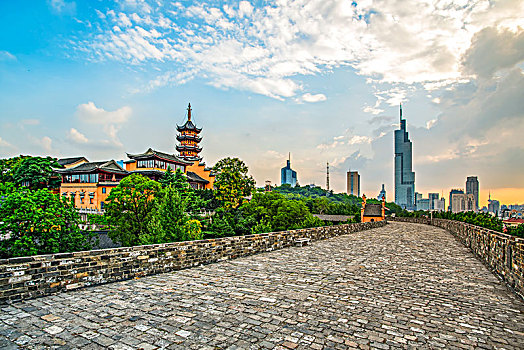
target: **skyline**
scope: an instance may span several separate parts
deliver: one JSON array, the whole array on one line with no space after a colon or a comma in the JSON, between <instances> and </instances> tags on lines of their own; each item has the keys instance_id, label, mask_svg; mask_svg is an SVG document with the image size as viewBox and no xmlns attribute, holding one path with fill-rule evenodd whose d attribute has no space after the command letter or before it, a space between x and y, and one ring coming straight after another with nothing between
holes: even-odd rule
<instances>
[{"instance_id":1,"label":"skyline","mask_svg":"<svg viewBox=\"0 0 524 350\"><path fill-rule=\"evenodd\" d=\"M413 149L413 170L417 173L416 192L448 192L452 188L464 188L467 176L479 176L481 207L487 204L488 191L503 204L524 203L524 139L524 102L520 96L524 88L524 3L515 1L422 4L418 2L365 1L361 2L331 1L189 3L142 1L106 1L80 2L56 0L33 2L28 7L20 2L0 3L0 105L0 158L18 155L86 156L90 160L126 159L125 152L140 153L151 147L160 151L175 153L176 124L183 124L187 103L192 103L194 123L203 128L202 155L209 166L226 156L243 158L260 187L267 180L277 183L289 151L292 155L292 166L301 185L312 183L325 187L325 162L330 164L330 188L345 193L347 170L358 170L362 177L361 193L375 198L384 182L389 200L393 199L393 130L398 129L398 105L402 102Z\"/></svg>"}]
</instances>

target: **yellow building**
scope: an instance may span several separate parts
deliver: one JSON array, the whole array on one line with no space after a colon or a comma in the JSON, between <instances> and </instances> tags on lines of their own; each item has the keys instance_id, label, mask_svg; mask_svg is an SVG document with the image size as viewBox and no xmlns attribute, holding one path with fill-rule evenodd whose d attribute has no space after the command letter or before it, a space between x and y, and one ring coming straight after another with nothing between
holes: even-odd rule
<instances>
[{"instance_id":1,"label":"yellow building","mask_svg":"<svg viewBox=\"0 0 524 350\"><path fill-rule=\"evenodd\" d=\"M365 194L362 196L363 202L362 200L361 217L361 222L374 222L381 221L385 220L385 199L383 196L380 204L374 203L367 203Z\"/></svg>"},{"instance_id":2,"label":"yellow building","mask_svg":"<svg viewBox=\"0 0 524 350\"><path fill-rule=\"evenodd\" d=\"M83 210L83 212L99 212L104 209L104 202L113 188L119 184L120 180L127 176L127 172L113 160L102 162L84 162L76 166L64 169L54 170L62 176L62 182L60 188L60 195L64 198L71 199L74 204L75 208Z\"/></svg>"}]
</instances>

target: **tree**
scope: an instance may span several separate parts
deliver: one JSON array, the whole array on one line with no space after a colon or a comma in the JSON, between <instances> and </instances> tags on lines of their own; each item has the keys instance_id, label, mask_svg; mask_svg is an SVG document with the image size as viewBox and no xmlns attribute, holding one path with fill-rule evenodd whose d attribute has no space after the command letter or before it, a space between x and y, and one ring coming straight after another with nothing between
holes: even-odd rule
<instances>
[{"instance_id":1,"label":"tree","mask_svg":"<svg viewBox=\"0 0 524 350\"><path fill-rule=\"evenodd\" d=\"M132 246L142 244L143 236L149 236L148 224L153 217L154 213L156 197L161 192L161 185L157 182L139 174L132 174L123 179L115 189L113 189L107 199L106 207L106 214L111 225L111 229L109 233L109 237L125 246Z\"/></svg>"},{"instance_id":2,"label":"tree","mask_svg":"<svg viewBox=\"0 0 524 350\"><path fill-rule=\"evenodd\" d=\"M275 231L279 231L307 227L319 226L323 224L322 220L317 220L312 215L305 204L303 200L294 200L286 198L284 195L277 192L268 192L266 193L256 193L250 202L243 204L240 210L245 217L253 217L255 223L263 223L264 229L270 228ZM259 228L254 229L259 231Z\"/></svg>"},{"instance_id":3,"label":"tree","mask_svg":"<svg viewBox=\"0 0 524 350\"><path fill-rule=\"evenodd\" d=\"M167 186L162 192L162 197L157 201L151 222L148 227L149 231L147 238L143 239L142 243L146 244L157 243L180 241L184 240L185 236L185 232L184 227L189 218L185 213L186 204L176 189L171 186Z\"/></svg>"},{"instance_id":4,"label":"tree","mask_svg":"<svg viewBox=\"0 0 524 350\"><path fill-rule=\"evenodd\" d=\"M53 169L53 167L58 168L60 167L55 158L47 157L48 158L34 157L26 157L14 168L13 175L13 180L18 185L28 185L31 189L46 188L55 188L59 187L61 181L59 176Z\"/></svg>"},{"instance_id":5,"label":"tree","mask_svg":"<svg viewBox=\"0 0 524 350\"><path fill-rule=\"evenodd\" d=\"M199 209L205 205L201 198L196 194L194 189L188 183L186 175L178 168L175 173L169 168L159 180L163 188L172 187L179 193L182 199L186 202L185 206L188 211L194 211Z\"/></svg>"},{"instance_id":6,"label":"tree","mask_svg":"<svg viewBox=\"0 0 524 350\"><path fill-rule=\"evenodd\" d=\"M13 191L4 198L0 207L0 233L4 239L0 240L0 256L5 258L10 257L76 251L90 249L90 241L92 236L83 234L80 230L78 225L80 221L79 215L72 205L46 189L32 190L25 188L21 188Z\"/></svg>"},{"instance_id":7,"label":"tree","mask_svg":"<svg viewBox=\"0 0 524 350\"><path fill-rule=\"evenodd\" d=\"M29 158L29 156L20 155L20 156L4 159L0 159L0 183L10 182L13 183L15 182L13 175L16 169L25 158Z\"/></svg>"},{"instance_id":8,"label":"tree","mask_svg":"<svg viewBox=\"0 0 524 350\"><path fill-rule=\"evenodd\" d=\"M244 162L237 158L231 158L227 157L217 162L213 169L215 176L215 180L214 184L216 191L218 200L222 202L225 209L228 210L240 206L244 201L244 197L250 196L255 187L255 181L252 176L247 175L248 169Z\"/></svg>"}]
</instances>

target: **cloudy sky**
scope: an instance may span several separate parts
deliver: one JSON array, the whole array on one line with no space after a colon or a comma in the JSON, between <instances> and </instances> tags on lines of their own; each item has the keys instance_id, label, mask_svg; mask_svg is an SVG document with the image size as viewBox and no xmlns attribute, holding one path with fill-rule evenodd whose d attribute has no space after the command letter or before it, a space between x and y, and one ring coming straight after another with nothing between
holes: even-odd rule
<instances>
[{"instance_id":1,"label":"cloudy sky","mask_svg":"<svg viewBox=\"0 0 524 350\"><path fill-rule=\"evenodd\" d=\"M443 192L447 198L450 188L463 188L467 175L479 175L482 206L486 203L488 192L505 203L524 203L524 2L520 0L487 1L483 0L437 1L392 0L380 1L281 0L273 1L161 1L157 0L87 1L51 0L47 1L0 1L0 157L26 154L62 157L85 155L89 160L126 159L125 152L138 153L150 147L167 152L175 152L175 125L183 123L188 102L192 103L194 120L203 130L203 156L209 166L225 156L238 156L246 162L260 186L266 181L279 182L280 170L291 151L292 166L298 173L299 183L325 185L325 163L330 162L331 188L345 192L345 174L348 169L360 171L364 194L376 196L384 182L390 200L393 196L393 130L398 127L398 105L402 102L414 151L417 192Z\"/></svg>"}]
</instances>

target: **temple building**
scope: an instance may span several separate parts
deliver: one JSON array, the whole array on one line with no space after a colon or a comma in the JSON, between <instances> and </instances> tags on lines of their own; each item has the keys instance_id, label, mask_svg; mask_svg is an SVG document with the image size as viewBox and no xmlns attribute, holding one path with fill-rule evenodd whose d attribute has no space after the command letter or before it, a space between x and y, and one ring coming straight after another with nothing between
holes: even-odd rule
<instances>
[{"instance_id":1,"label":"temple building","mask_svg":"<svg viewBox=\"0 0 524 350\"><path fill-rule=\"evenodd\" d=\"M143 153L135 154L126 153L130 160L124 162L126 167L126 170L131 173L138 173L148 177L157 182L169 168L174 172L178 170L184 173L186 172L186 167L192 163L175 155L164 153L150 148Z\"/></svg>"},{"instance_id":2,"label":"temple building","mask_svg":"<svg viewBox=\"0 0 524 350\"><path fill-rule=\"evenodd\" d=\"M179 153L178 157L190 163L186 168L186 175L191 186L196 189L212 189L213 187L215 177L212 173L212 169L206 166L199 154L203 149L198 145L202 139L199 135L203 128L199 128L192 122L192 109L189 103L187 110L187 122L181 126L177 125L177 130L179 133L176 138L179 143L176 147L176 149Z\"/></svg>"},{"instance_id":3,"label":"temple building","mask_svg":"<svg viewBox=\"0 0 524 350\"><path fill-rule=\"evenodd\" d=\"M381 221L385 220L385 197L383 197L380 204L376 203L367 203L366 197L364 194L362 197L361 218L361 222L374 222Z\"/></svg>"},{"instance_id":4,"label":"temple building","mask_svg":"<svg viewBox=\"0 0 524 350\"><path fill-rule=\"evenodd\" d=\"M198 156L202 149L199 145L199 142L203 139L197 135L199 135L202 129L197 127L191 120L191 113L192 111L190 103L187 109L188 112L187 117L188 119L184 125L180 126L177 125L177 131L181 134L178 134L176 138L180 143L176 147L176 149L179 153L179 157L189 161L200 161L202 158Z\"/></svg>"},{"instance_id":5,"label":"temple building","mask_svg":"<svg viewBox=\"0 0 524 350\"><path fill-rule=\"evenodd\" d=\"M56 172L62 176L62 182L60 188L60 195L64 198L70 198L76 209L80 209L80 213L98 212L104 209L104 202L112 189L116 187L123 178L128 175L128 172L118 165L116 161L110 160L111 161L93 162L85 162L73 167L62 169L55 169Z\"/></svg>"}]
</instances>

